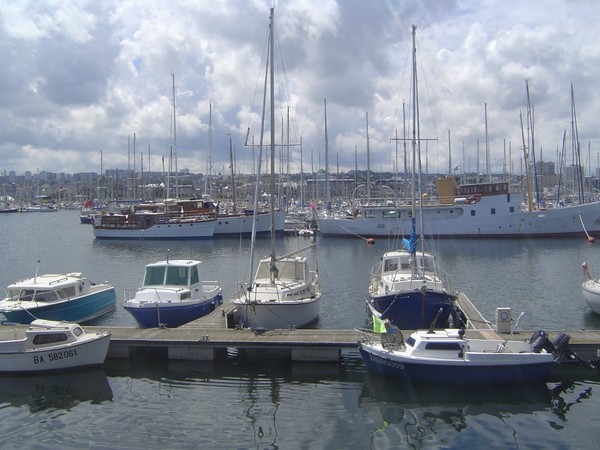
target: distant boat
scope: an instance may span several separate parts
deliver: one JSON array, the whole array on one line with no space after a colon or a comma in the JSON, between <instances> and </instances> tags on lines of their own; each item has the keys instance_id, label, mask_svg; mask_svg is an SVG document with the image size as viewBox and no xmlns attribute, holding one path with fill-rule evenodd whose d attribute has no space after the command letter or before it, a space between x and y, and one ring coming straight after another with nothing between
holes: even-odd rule
<instances>
[{"instance_id":1,"label":"distant boat","mask_svg":"<svg viewBox=\"0 0 600 450\"><path fill-rule=\"evenodd\" d=\"M6 296L0 303L0 311L8 321L25 324L31 323L35 319L43 319L59 321L84 322L94 319L114 309L116 305L116 296L114 287L107 283L94 284L80 273L34 275L34 277L13 283L6 288Z\"/></svg>"},{"instance_id":2,"label":"distant boat","mask_svg":"<svg viewBox=\"0 0 600 450\"><path fill-rule=\"evenodd\" d=\"M433 235L440 238L499 238L508 237L526 238L577 237L584 236L583 222L589 234L595 237L600 237L600 202L563 206L545 209L525 210L522 206L524 199L522 193L510 191L507 181L457 185L453 176L437 180L438 190L438 198L424 198L418 202L423 204L423 217L416 217L418 227L422 224ZM318 219L319 230L323 236L370 237L392 237L409 232L411 225L411 209L410 201L381 200L373 199L369 203L356 201L350 215L322 217Z\"/></svg>"},{"instance_id":3,"label":"distant boat","mask_svg":"<svg viewBox=\"0 0 600 450\"><path fill-rule=\"evenodd\" d=\"M600 314L600 279L593 279L589 271L588 266L585 261L582 265L584 273L585 279L583 282L581 287L584 299L588 307L596 314Z\"/></svg>"},{"instance_id":4,"label":"distant boat","mask_svg":"<svg viewBox=\"0 0 600 450\"><path fill-rule=\"evenodd\" d=\"M132 207L115 212L104 211L93 216L93 228L94 236L99 239L212 239L216 222L214 215L191 213L187 213L177 209L171 209L164 203L140 203Z\"/></svg>"},{"instance_id":5,"label":"distant boat","mask_svg":"<svg viewBox=\"0 0 600 450\"><path fill-rule=\"evenodd\" d=\"M258 210L255 216L253 208L235 209L224 209L213 200L206 194L200 199L182 199L174 200L169 203L169 208L173 210L177 210L186 215L193 215L195 214L215 216L216 220L213 233L213 237L217 238L222 237L233 237L237 236L250 237L252 233L254 224L256 235L269 235L272 225L270 211L267 209ZM284 232L285 212L282 210L276 210L275 215L274 227L276 235Z\"/></svg>"},{"instance_id":6,"label":"distant boat","mask_svg":"<svg viewBox=\"0 0 600 450\"><path fill-rule=\"evenodd\" d=\"M222 304L222 290L216 281L201 281L200 261L192 260L165 260L146 265L142 286L135 291L127 290L124 305L125 310L132 315L141 328L163 327L174 328L209 314L218 306Z\"/></svg>"},{"instance_id":7,"label":"distant boat","mask_svg":"<svg viewBox=\"0 0 600 450\"><path fill-rule=\"evenodd\" d=\"M531 341L473 339L464 337L464 330L448 329L446 330L423 330L412 333L405 343L401 337L392 342L368 337L359 343L360 353L369 371L379 374L398 378L413 383L475 384L525 383L546 382L555 363L555 354L546 350L547 340L544 335L533 335ZM401 333L398 329L396 334Z\"/></svg>"},{"instance_id":8,"label":"distant boat","mask_svg":"<svg viewBox=\"0 0 600 450\"><path fill-rule=\"evenodd\" d=\"M40 204L34 204L26 207L25 210L27 212L55 212L59 210L53 205L48 204L44 205Z\"/></svg>"},{"instance_id":9,"label":"distant boat","mask_svg":"<svg viewBox=\"0 0 600 450\"><path fill-rule=\"evenodd\" d=\"M35 320L26 328L4 325L0 326L0 373L18 373L41 372L70 369L90 366L101 365L106 357L111 337L111 333L96 333L86 332L76 323L72 323L44 320Z\"/></svg>"},{"instance_id":10,"label":"distant boat","mask_svg":"<svg viewBox=\"0 0 600 450\"><path fill-rule=\"evenodd\" d=\"M232 299L235 306L234 320L242 326L257 329L273 329L305 326L317 320L319 315L321 294L316 271L309 270L307 257L297 255L298 251L282 256L277 256L275 252L275 230L273 225L275 220L274 190L275 148L273 59L274 45L274 8L271 8L270 21L270 45L269 50L270 76L269 80L271 104L271 140L270 144L271 158L271 189L270 193L271 221L271 247L270 256L261 259L251 284L244 287L240 295ZM251 243L253 255L255 239L253 234Z\"/></svg>"}]
</instances>

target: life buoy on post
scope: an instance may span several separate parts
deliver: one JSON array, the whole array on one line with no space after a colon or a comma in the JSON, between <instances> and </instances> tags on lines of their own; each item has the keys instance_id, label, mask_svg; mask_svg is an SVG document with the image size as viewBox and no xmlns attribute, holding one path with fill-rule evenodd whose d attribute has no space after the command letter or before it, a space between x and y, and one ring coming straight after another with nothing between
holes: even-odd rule
<instances>
[{"instance_id":1,"label":"life buoy on post","mask_svg":"<svg viewBox=\"0 0 600 450\"><path fill-rule=\"evenodd\" d=\"M509 315L507 311L501 311L500 314L500 320L505 321L507 321L509 319Z\"/></svg>"}]
</instances>

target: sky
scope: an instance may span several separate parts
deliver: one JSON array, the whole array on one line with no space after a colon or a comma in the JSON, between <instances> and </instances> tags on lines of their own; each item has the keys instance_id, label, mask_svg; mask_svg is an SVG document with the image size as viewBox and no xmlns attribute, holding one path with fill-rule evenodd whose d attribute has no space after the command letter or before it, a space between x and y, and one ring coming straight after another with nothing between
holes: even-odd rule
<instances>
[{"instance_id":1,"label":"sky","mask_svg":"<svg viewBox=\"0 0 600 450\"><path fill-rule=\"evenodd\" d=\"M523 132L527 135L527 110L533 118L534 147L529 159L574 163L571 83L573 87L581 160L587 171L600 166L600 82L600 4L595 0L496 1L490 0L119 0L88 1L0 0L0 56L3 68L0 78L0 172L98 172L110 169L163 170L174 169L213 174L230 172L230 147L237 173L253 173L260 137L270 10L274 6L276 139L285 161L277 166L295 173L329 168L331 173L353 170L404 171L403 129L410 136L413 106L411 94L412 26L416 25L417 69L422 165L429 172L523 173ZM268 114L264 142L269 143Z\"/></svg>"}]
</instances>

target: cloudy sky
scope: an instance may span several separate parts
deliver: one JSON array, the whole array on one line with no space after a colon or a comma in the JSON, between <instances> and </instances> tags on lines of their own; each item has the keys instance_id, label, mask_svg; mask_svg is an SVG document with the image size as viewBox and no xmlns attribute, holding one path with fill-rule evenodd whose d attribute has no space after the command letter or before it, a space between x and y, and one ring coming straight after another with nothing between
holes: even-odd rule
<instances>
[{"instance_id":1,"label":"cloudy sky","mask_svg":"<svg viewBox=\"0 0 600 450\"><path fill-rule=\"evenodd\" d=\"M485 108L487 104L489 164L496 173L511 161L515 173L521 173L522 148L520 114L527 111L526 79L535 120L536 159L556 161L566 129L566 163L572 163L570 87L573 83L582 163L596 169L600 156L600 80L600 5L597 1L387 0L140 0L100 1L0 0L0 56L3 68L0 80L0 171L98 172L116 167L159 171L167 164L173 143L173 83L175 79L177 168L206 173L209 157L212 163L211 173L229 172L229 140L235 152L237 173L251 173L253 152L244 142L259 139L270 6L275 6L277 139L301 144L305 172L324 167L326 141L331 172L367 168L367 113L371 170L393 170L397 157L401 171L403 148L390 138L403 133L403 106L410 117L411 27L417 25L419 100L422 138L435 139L426 142L428 171L447 172L450 164L465 170L486 170ZM290 171L300 171L300 146L290 147ZM327 106L327 140L325 134L324 101ZM449 163L449 134L452 159Z\"/></svg>"}]
</instances>

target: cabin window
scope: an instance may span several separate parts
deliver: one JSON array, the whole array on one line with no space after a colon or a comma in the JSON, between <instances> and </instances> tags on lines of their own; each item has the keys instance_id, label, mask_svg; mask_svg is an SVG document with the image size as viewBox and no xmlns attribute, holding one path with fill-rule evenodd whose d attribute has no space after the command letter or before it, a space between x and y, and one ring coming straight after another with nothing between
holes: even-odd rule
<instances>
[{"instance_id":1,"label":"cabin window","mask_svg":"<svg viewBox=\"0 0 600 450\"><path fill-rule=\"evenodd\" d=\"M512 205L509 209L510 213L514 213L515 211L514 205L513 207Z\"/></svg>"},{"instance_id":2,"label":"cabin window","mask_svg":"<svg viewBox=\"0 0 600 450\"><path fill-rule=\"evenodd\" d=\"M414 338L411 336L409 336L406 340L405 342L407 346L414 347L415 342L416 342Z\"/></svg>"},{"instance_id":3,"label":"cabin window","mask_svg":"<svg viewBox=\"0 0 600 450\"><path fill-rule=\"evenodd\" d=\"M198 268L197 266L193 266L191 269L190 283L193 284L199 283L199 279Z\"/></svg>"},{"instance_id":4,"label":"cabin window","mask_svg":"<svg viewBox=\"0 0 600 450\"><path fill-rule=\"evenodd\" d=\"M475 210L471 210L471 216L475 216L476 215L475 212L476 214Z\"/></svg>"},{"instance_id":5,"label":"cabin window","mask_svg":"<svg viewBox=\"0 0 600 450\"><path fill-rule=\"evenodd\" d=\"M45 291L41 290L43 291L36 291L36 292L33 299L34 301L45 302L52 302L57 300L57 297L54 291Z\"/></svg>"},{"instance_id":6,"label":"cabin window","mask_svg":"<svg viewBox=\"0 0 600 450\"><path fill-rule=\"evenodd\" d=\"M72 329L74 335L78 337L85 333L81 327L76 327Z\"/></svg>"},{"instance_id":7,"label":"cabin window","mask_svg":"<svg viewBox=\"0 0 600 450\"><path fill-rule=\"evenodd\" d=\"M22 301L30 301L32 300L34 291L32 290L24 289L23 291L22 289L18 295L18 299Z\"/></svg>"},{"instance_id":8,"label":"cabin window","mask_svg":"<svg viewBox=\"0 0 600 450\"><path fill-rule=\"evenodd\" d=\"M458 342L427 342L425 348L428 350L461 350L461 344Z\"/></svg>"},{"instance_id":9,"label":"cabin window","mask_svg":"<svg viewBox=\"0 0 600 450\"><path fill-rule=\"evenodd\" d=\"M365 210L363 214L364 218L375 218L375 211L371 210Z\"/></svg>"},{"instance_id":10,"label":"cabin window","mask_svg":"<svg viewBox=\"0 0 600 450\"><path fill-rule=\"evenodd\" d=\"M34 337L33 341L34 345L39 345L55 343L67 341L68 337L65 333L51 333L47 334L39 334Z\"/></svg>"},{"instance_id":11,"label":"cabin window","mask_svg":"<svg viewBox=\"0 0 600 450\"><path fill-rule=\"evenodd\" d=\"M167 268L166 285L178 285L187 286L188 280L188 271L186 267L171 267L171 266Z\"/></svg>"},{"instance_id":12,"label":"cabin window","mask_svg":"<svg viewBox=\"0 0 600 450\"><path fill-rule=\"evenodd\" d=\"M65 292L67 297L72 297L76 296L75 286L69 286L64 289Z\"/></svg>"},{"instance_id":13,"label":"cabin window","mask_svg":"<svg viewBox=\"0 0 600 450\"><path fill-rule=\"evenodd\" d=\"M143 284L144 286L159 285L163 285L165 272L166 267L147 267Z\"/></svg>"},{"instance_id":14,"label":"cabin window","mask_svg":"<svg viewBox=\"0 0 600 450\"><path fill-rule=\"evenodd\" d=\"M495 208L491 208L491 211L490 211L492 215L495 215L496 214L496 210Z\"/></svg>"},{"instance_id":15,"label":"cabin window","mask_svg":"<svg viewBox=\"0 0 600 450\"><path fill-rule=\"evenodd\" d=\"M396 210L384 210L383 213L383 218L399 218L400 216L400 211Z\"/></svg>"},{"instance_id":16,"label":"cabin window","mask_svg":"<svg viewBox=\"0 0 600 450\"><path fill-rule=\"evenodd\" d=\"M384 263L384 270L385 272L392 271L396 271L398 266L397 259L386 259Z\"/></svg>"}]
</instances>

